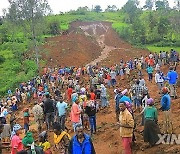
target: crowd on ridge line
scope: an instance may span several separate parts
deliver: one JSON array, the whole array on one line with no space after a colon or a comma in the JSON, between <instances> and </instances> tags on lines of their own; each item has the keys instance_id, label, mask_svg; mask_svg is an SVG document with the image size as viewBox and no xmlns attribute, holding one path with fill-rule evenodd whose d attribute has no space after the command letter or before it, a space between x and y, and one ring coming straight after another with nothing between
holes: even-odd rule
<instances>
[{"instance_id":1,"label":"crowd on ridge line","mask_svg":"<svg viewBox=\"0 0 180 154\"><path fill-rule=\"evenodd\" d=\"M135 128L133 109L137 109L142 115L142 125L144 125L144 141L149 142L151 146L157 142L159 130L157 123L157 108L153 105L154 101L150 97L145 82L142 75L142 69L145 67L151 82L154 66L156 71L155 77L155 81L159 87L159 91L162 95L161 102L162 107L161 108L164 114L164 133L172 133L172 122L170 116L171 95L175 98L177 97L176 90L176 86L178 75L174 68L171 67L166 77L160 70L161 64L165 65L172 61L176 67L179 59L172 58L167 61L163 60L160 53L156 62L156 54L150 53L148 57L143 58L142 55L139 59L135 58L132 62L131 58L128 62L124 62L121 58L120 64L110 67L91 66L80 68L71 67L59 68L44 68L44 73L40 79L40 76L20 85L16 90L14 95L11 90L8 90L8 98L1 101L1 113L0 117L2 125L2 142L6 143L11 139L11 153L19 153L24 147L24 153L31 151L35 152L43 149L44 153L51 153L50 148L51 147L47 137L47 132L43 128L44 120L46 123L46 130L54 130L54 141L55 147L64 153L77 153L74 151L83 151L79 146L86 142L84 150L94 154L95 152L90 136L84 133L82 129L90 129L90 134L96 133L96 114L99 109L109 106L108 97L106 86L115 88L115 101L116 117L120 127L120 132L125 153L131 153L130 141L135 141L135 137L133 131ZM22 127L18 124L16 124L17 118L15 114L21 102L24 104L30 103L32 98L34 99L35 103L30 114L28 107L23 110L23 118L26 135L23 140L19 137ZM131 75L132 70L138 70L138 77L134 79L131 87L129 91L126 89L122 91L118 88L116 88L116 77L120 74L122 81L124 78L124 74L128 79ZM35 145L31 132L29 132L29 125L31 124L29 120L31 113L33 114L38 130L40 141L39 146ZM68 112L68 107L70 110L70 114L73 130L77 133L71 140L65 124ZM167 87L164 87L164 81L168 80L170 91L170 95L168 93L169 91ZM88 74L90 79L89 82L85 82L85 80L81 77ZM66 96L68 103L64 102Z\"/></svg>"}]
</instances>

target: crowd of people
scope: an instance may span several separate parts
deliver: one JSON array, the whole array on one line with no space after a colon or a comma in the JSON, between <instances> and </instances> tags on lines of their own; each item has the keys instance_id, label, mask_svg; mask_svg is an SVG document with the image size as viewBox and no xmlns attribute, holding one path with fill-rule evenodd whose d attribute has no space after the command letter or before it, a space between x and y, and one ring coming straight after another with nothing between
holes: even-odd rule
<instances>
[{"instance_id":1,"label":"crowd of people","mask_svg":"<svg viewBox=\"0 0 180 154\"><path fill-rule=\"evenodd\" d=\"M149 82L153 82L153 76L161 98L161 106L160 110L164 113L164 124L163 133L172 133L172 119L170 118L171 110L171 98L177 99L176 87L178 76L176 69L179 59L178 53L172 49L170 53L163 51L158 54L156 53L143 57L143 56L125 61L121 59L119 64L116 64L110 67L96 65L84 67L75 67L43 68L42 76L38 76L27 82L21 83L14 93L9 89L7 93L7 97L2 98L0 103L1 107L0 122L1 142L5 144L0 146L1 152L3 148L11 148L11 154L24 154L29 153L44 154L51 154L54 149L62 154L70 153L71 154L94 154L95 150L92 142L91 137L98 132L96 123L97 117L97 113L102 110L107 111L110 105L109 101L110 97L109 92L112 88L114 91L115 112L117 124L120 128L120 133L125 154L132 154L131 142L135 142L136 138L134 132L136 125L135 118L137 117L137 113L142 116L142 124L144 128L143 134L145 142L148 142L150 146L154 146L159 139L158 135L160 132L158 125L158 114L154 99L150 96L146 82L144 78L144 69L147 73ZM33 125L32 116L37 127L38 141L34 139L33 131L29 128ZM128 89L122 89L117 82L122 82L126 78L129 82ZM66 124L69 116L72 126L72 131L76 134L72 137L70 136L71 130ZM170 65L167 75L165 75L161 68L164 65ZM54 134L54 143L50 143L48 136L52 131ZM23 115L23 125L19 122ZM25 135L21 140L22 129ZM120 81L116 80L120 75ZM24 112L22 116L20 110ZM11 143L9 147L6 143Z\"/></svg>"}]
</instances>

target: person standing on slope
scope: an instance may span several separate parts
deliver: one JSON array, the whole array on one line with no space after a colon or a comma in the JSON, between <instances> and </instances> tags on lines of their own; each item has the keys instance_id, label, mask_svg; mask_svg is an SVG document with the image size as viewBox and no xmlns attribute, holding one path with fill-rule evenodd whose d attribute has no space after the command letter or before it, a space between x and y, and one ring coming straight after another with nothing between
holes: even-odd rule
<instances>
[{"instance_id":1,"label":"person standing on slope","mask_svg":"<svg viewBox=\"0 0 180 154\"><path fill-rule=\"evenodd\" d=\"M123 102L119 104L120 111L119 120L120 131L120 135L122 139L123 149L124 147L124 153L127 154L131 154L132 152L131 146L133 134L134 122L133 118L131 113L127 110L125 102Z\"/></svg>"}]
</instances>

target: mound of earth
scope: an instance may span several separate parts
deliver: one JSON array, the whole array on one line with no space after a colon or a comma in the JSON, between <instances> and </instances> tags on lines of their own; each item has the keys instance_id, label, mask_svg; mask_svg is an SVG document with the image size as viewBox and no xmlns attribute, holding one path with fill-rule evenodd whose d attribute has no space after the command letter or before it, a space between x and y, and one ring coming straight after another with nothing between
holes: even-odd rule
<instances>
[{"instance_id":1,"label":"mound of earth","mask_svg":"<svg viewBox=\"0 0 180 154\"><path fill-rule=\"evenodd\" d=\"M79 33L71 33L71 34L59 36L54 37L46 39L46 42L43 46L44 49L42 53L42 59L46 61L47 61L46 67L47 66L73 66L83 66L84 64L89 62L96 58L100 55L102 49L101 49L96 41L92 37L88 37L83 34Z\"/></svg>"}]
</instances>

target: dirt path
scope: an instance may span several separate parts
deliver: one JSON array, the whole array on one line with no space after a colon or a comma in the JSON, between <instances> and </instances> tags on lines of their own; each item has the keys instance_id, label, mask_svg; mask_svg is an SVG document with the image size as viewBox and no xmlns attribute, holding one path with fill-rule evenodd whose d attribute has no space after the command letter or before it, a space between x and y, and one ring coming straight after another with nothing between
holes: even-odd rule
<instances>
[{"instance_id":1,"label":"dirt path","mask_svg":"<svg viewBox=\"0 0 180 154\"><path fill-rule=\"evenodd\" d=\"M109 29L109 26L105 25L104 25L101 23L97 24L92 24L84 26L79 26L83 31L86 36L91 36L95 38L99 45L102 49L101 55L99 57L92 61L87 64L86 66L91 65L96 65L94 64L98 63L107 58L110 52L111 51L115 49L115 47L106 45L105 42L105 36L107 33ZM99 35L98 31L100 30L103 33Z\"/></svg>"}]
</instances>

